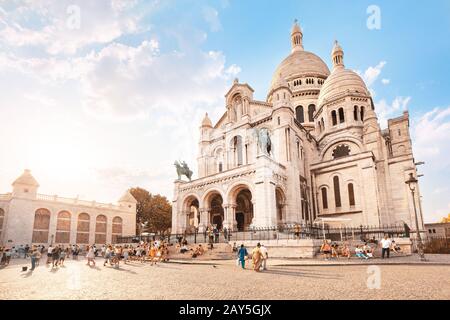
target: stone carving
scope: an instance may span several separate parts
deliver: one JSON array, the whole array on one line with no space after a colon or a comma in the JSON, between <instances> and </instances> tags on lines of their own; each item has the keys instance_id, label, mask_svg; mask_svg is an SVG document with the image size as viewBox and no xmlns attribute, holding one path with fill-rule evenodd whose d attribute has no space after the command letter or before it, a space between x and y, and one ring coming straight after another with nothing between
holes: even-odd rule
<instances>
[{"instance_id":1,"label":"stone carving","mask_svg":"<svg viewBox=\"0 0 450 320\"><path fill-rule=\"evenodd\" d=\"M258 149L260 153L270 156L272 153L272 144L269 131L267 128L255 128L254 131L254 135L256 136L257 140Z\"/></svg>"},{"instance_id":2,"label":"stone carving","mask_svg":"<svg viewBox=\"0 0 450 320\"><path fill-rule=\"evenodd\" d=\"M188 181L192 181L192 175L193 173L189 168L186 162L184 161L179 161L181 162L175 161L174 164L175 165L178 177L178 180L181 180L181 176L184 175L190 180Z\"/></svg>"}]
</instances>

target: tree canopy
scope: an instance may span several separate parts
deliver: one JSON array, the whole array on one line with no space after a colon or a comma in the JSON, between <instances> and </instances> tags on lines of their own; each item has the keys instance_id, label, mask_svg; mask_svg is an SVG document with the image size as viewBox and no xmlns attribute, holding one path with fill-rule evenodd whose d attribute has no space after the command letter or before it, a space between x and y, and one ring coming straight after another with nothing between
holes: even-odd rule
<instances>
[{"instance_id":1,"label":"tree canopy","mask_svg":"<svg viewBox=\"0 0 450 320\"><path fill-rule=\"evenodd\" d=\"M137 187L130 189L130 192L137 201L137 214L138 232L152 232L162 234L166 232L171 226L171 221L172 207L167 198L158 194L154 195L142 188ZM145 227L141 228L141 224L145 224Z\"/></svg>"}]
</instances>

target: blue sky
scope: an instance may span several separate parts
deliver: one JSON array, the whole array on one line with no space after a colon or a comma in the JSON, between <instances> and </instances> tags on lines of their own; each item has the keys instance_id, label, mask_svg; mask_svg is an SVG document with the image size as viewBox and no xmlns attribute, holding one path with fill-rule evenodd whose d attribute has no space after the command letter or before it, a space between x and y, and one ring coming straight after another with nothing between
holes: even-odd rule
<instances>
[{"instance_id":1,"label":"blue sky","mask_svg":"<svg viewBox=\"0 0 450 320\"><path fill-rule=\"evenodd\" d=\"M0 192L8 192L12 181L25 168L30 168L41 184L40 192L114 202L127 187L138 185L171 198L174 173L172 164L175 159L185 159L196 169L198 125L204 113L209 112L214 122L224 111L224 96L235 76L254 87L256 99L264 100L275 68L290 52L290 31L294 18L298 19L303 30L305 50L315 52L330 66L330 53L334 39L339 40L345 52L345 65L363 75L373 95L381 125L385 127L386 119L400 115L406 109L410 111L412 135L416 159L427 163L419 169L424 175L421 184L426 221L437 221L450 211L450 96L450 62L450 1L419 3L408 1L237 1L227 0L205 1L147 1L139 0L61 1L39 0L31 1L0 1L0 110L2 119L0 149L8 151L0 160ZM381 29L372 31L367 26L369 5L377 5L381 14Z\"/></svg>"}]
</instances>

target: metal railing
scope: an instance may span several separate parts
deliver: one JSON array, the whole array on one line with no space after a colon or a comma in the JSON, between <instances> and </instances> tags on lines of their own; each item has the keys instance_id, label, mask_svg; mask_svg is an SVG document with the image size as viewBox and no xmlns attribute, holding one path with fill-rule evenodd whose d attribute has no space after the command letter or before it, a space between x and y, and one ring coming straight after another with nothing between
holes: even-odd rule
<instances>
[{"instance_id":1,"label":"metal railing","mask_svg":"<svg viewBox=\"0 0 450 320\"><path fill-rule=\"evenodd\" d=\"M213 234L212 242L217 243L246 241L261 240L259 241L276 240L322 239L328 239L333 241L350 240L380 240L387 234L390 238L397 237L410 237L410 231L408 225L361 226L357 227L345 227L337 228L326 225L300 224L281 224L273 227L255 228L251 228L241 231L229 231L225 232L221 231L218 236ZM196 231L177 234L144 236L118 237L117 243L138 243L142 241L149 242L157 240L164 240L170 243L175 243L182 239L190 243L207 243L211 241L210 236L207 232L200 232Z\"/></svg>"}]
</instances>

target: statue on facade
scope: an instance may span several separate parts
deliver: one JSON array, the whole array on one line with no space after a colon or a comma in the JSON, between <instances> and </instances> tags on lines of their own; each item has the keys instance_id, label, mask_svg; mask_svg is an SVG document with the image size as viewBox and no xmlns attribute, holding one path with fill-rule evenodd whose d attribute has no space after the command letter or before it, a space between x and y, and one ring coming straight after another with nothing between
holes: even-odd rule
<instances>
[{"instance_id":1,"label":"statue on facade","mask_svg":"<svg viewBox=\"0 0 450 320\"><path fill-rule=\"evenodd\" d=\"M192 175L193 173L189 168L186 162L184 161L175 161L174 164L175 165L178 177L178 180L181 180L181 176L184 175L191 181Z\"/></svg>"},{"instance_id":2,"label":"statue on facade","mask_svg":"<svg viewBox=\"0 0 450 320\"><path fill-rule=\"evenodd\" d=\"M272 144L269 131L267 128L255 128L254 131L255 135L257 139L258 150L263 154L270 156L272 153Z\"/></svg>"}]
</instances>

